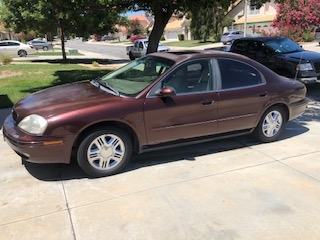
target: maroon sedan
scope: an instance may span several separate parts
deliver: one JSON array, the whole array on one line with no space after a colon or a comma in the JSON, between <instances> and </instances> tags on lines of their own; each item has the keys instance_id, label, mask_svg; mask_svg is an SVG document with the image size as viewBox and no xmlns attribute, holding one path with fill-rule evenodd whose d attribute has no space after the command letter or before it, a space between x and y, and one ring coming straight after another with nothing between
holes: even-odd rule
<instances>
[{"instance_id":1,"label":"maroon sedan","mask_svg":"<svg viewBox=\"0 0 320 240\"><path fill-rule=\"evenodd\" d=\"M301 82L279 76L264 66L246 57L232 53L209 51L193 51L195 52L159 53L151 54L136 60L123 67L100 78L89 81L84 81L51 88L32 94L14 105L12 114L6 118L3 128L4 137L10 146L27 161L38 163L70 163L71 156L75 156L80 166L87 174L98 177L119 173L129 161L133 152L141 152L221 138L253 133L262 143L277 140L283 129L286 122L302 114L307 107L306 88Z\"/></svg>"}]
</instances>

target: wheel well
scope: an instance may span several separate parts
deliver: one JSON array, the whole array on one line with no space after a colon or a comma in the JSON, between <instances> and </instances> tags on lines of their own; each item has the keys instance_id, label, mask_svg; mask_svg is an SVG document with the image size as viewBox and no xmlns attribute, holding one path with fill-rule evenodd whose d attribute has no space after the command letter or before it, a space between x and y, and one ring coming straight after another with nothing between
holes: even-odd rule
<instances>
[{"instance_id":1,"label":"wheel well","mask_svg":"<svg viewBox=\"0 0 320 240\"><path fill-rule=\"evenodd\" d=\"M111 126L116 127L126 132L130 138L132 142L133 150L134 152L138 152L139 148L138 138L135 132L132 128L127 125L123 123L117 122L102 122L90 126L83 130L78 136L75 141L73 145L72 156L76 156L76 152L75 151L77 146L78 146L88 133L93 131L96 129L104 127L109 127Z\"/></svg>"},{"instance_id":2,"label":"wheel well","mask_svg":"<svg viewBox=\"0 0 320 240\"><path fill-rule=\"evenodd\" d=\"M289 109L287 105L282 103L278 103L278 104L273 105L268 108L265 112L269 109L273 107L277 107L277 106L282 108L283 109L285 113L286 121L287 122L289 118Z\"/></svg>"}]
</instances>

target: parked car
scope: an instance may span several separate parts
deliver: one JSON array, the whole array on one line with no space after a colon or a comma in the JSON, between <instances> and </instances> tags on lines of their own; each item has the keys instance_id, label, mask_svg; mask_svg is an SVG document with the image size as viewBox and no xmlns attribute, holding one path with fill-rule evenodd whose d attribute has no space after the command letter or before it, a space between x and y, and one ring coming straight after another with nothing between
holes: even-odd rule
<instances>
[{"instance_id":1,"label":"parked car","mask_svg":"<svg viewBox=\"0 0 320 240\"><path fill-rule=\"evenodd\" d=\"M0 55L2 54L9 55L14 57L17 56L21 57L25 57L30 54L34 54L36 52L33 46L31 46L27 44L22 43L18 41L10 40L3 40L5 41L0 41Z\"/></svg>"},{"instance_id":2,"label":"parked car","mask_svg":"<svg viewBox=\"0 0 320 240\"><path fill-rule=\"evenodd\" d=\"M53 46L51 42L49 42L41 40L32 40L27 43L32 46L37 50L41 49L45 51L49 51L48 50L53 48Z\"/></svg>"},{"instance_id":3,"label":"parked car","mask_svg":"<svg viewBox=\"0 0 320 240\"><path fill-rule=\"evenodd\" d=\"M320 45L320 27L318 27L317 29L316 27L315 34L315 40L319 42Z\"/></svg>"},{"instance_id":4,"label":"parked car","mask_svg":"<svg viewBox=\"0 0 320 240\"><path fill-rule=\"evenodd\" d=\"M97 177L110 175L120 172L130 160L133 152L139 153L206 141L252 133L258 139L263 142L269 142L277 140L284 128L286 122L302 114L307 106L306 87L302 83L282 77L255 61L241 55L218 51L192 51L194 52L154 53L133 61L119 69L99 78L54 87L34 93L16 103L11 114L7 117L3 125L3 135L7 143L26 161L38 163L69 163L73 155L80 166L87 174Z\"/></svg>"},{"instance_id":5,"label":"parked car","mask_svg":"<svg viewBox=\"0 0 320 240\"><path fill-rule=\"evenodd\" d=\"M282 37L252 37L250 38L245 38L234 40L230 49L231 52L241 54L251 58L259 62L268 67L280 75L297 79L305 83L320 83L320 53L308 51L306 51L296 43L288 38Z\"/></svg>"},{"instance_id":6,"label":"parked car","mask_svg":"<svg viewBox=\"0 0 320 240\"><path fill-rule=\"evenodd\" d=\"M126 49L127 55L129 56L130 60L134 60L135 59L146 55L147 50L149 42L147 39L139 39L134 42L133 46L127 46ZM160 42L159 42L157 50L159 52L165 52L170 50L170 48L166 46L165 46Z\"/></svg>"},{"instance_id":7,"label":"parked car","mask_svg":"<svg viewBox=\"0 0 320 240\"><path fill-rule=\"evenodd\" d=\"M226 32L221 36L220 42L221 41L225 46L228 43L233 43L231 42L235 39L242 38L244 37L244 33L243 31L235 30L230 30Z\"/></svg>"},{"instance_id":8,"label":"parked car","mask_svg":"<svg viewBox=\"0 0 320 240\"><path fill-rule=\"evenodd\" d=\"M146 39L147 37L143 35L133 35L135 36L131 36L130 39L131 42L135 42L137 40L142 39Z\"/></svg>"},{"instance_id":9,"label":"parked car","mask_svg":"<svg viewBox=\"0 0 320 240\"><path fill-rule=\"evenodd\" d=\"M112 41L117 39L119 38L109 35L104 35L103 37L102 35L101 41Z\"/></svg>"}]
</instances>

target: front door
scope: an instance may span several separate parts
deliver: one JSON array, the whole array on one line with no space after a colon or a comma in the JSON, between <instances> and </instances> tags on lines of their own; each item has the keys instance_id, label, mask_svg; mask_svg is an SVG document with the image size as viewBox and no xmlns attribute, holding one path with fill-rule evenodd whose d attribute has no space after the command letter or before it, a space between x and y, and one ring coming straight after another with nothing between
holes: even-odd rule
<instances>
[{"instance_id":1,"label":"front door","mask_svg":"<svg viewBox=\"0 0 320 240\"><path fill-rule=\"evenodd\" d=\"M176 92L173 96L167 97L160 97L152 94L146 99L144 109L145 125L149 145L158 144L173 141L215 134L217 131L217 116L218 94L212 90L212 76L210 63L209 59L189 62L183 66L178 68L169 74L156 88L160 88L166 86L172 87Z\"/></svg>"}]
</instances>

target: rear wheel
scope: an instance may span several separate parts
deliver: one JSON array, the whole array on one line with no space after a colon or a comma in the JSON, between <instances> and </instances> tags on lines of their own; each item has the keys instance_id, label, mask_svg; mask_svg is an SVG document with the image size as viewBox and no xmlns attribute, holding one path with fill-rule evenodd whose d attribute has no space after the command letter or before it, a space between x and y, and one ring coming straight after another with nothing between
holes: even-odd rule
<instances>
[{"instance_id":1,"label":"rear wheel","mask_svg":"<svg viewBox=\"0 0 320 240\"><path fill-rule=\"evenodd\" d=\"M120 129L112 127L107 128L100 128L95 130L91 132L83 139L79 145L77 152L77 159L78 163L82 170L91 176L95 177L99 177L111 175L118 173L126 166L129 161L131 157L132 149L132 143L129 137L125 132Z\"/></svg>"},{"instance_id":2,"label":"rear wheel","mask_svg":"<svg viewBox=\"0 0 320 240\"><path fill-rule=\"evenodd\" d=\"M263 115L259 123L254 132L254 133L257 138L258 139L263 142L271 142L277 140L283 130L285 122L286 122L286 116L284 111L283 108L282 108L278 106L274 106L267 110Z\"/></svg>"},{"instance_id":3,"label":"rear wheel","mask_svg":"<svg viewBox=\"0 0 320 240\"><path fill-rule=\"evenodd\" d=\"M18 53L19 57L26 57L27 56L27 52L24 50L19 50Z\"/></svg>"}]
</instances>

